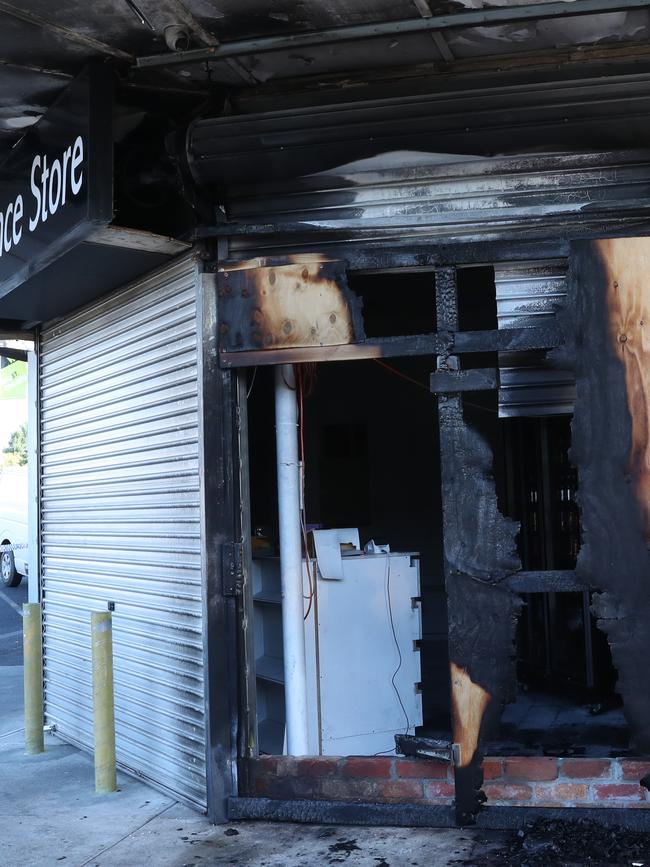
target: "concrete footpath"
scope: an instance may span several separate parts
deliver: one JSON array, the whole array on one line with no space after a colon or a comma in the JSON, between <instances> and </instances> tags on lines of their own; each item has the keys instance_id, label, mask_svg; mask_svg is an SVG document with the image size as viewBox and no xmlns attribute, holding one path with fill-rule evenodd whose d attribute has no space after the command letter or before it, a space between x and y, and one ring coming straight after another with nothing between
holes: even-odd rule
<instances>
[{"instance_id":1,"label":"concrete footpath","mask_svg":"<svg viewBox=\"0 0 650 867\"><path fill-rule=\"evenodd\" d=\"M21 704L22 666L0 667L0 707L4 709L0 723L0 866L7 867L138 867L143 864L158 867L200 867L204 865L291 867L344 864L348 867L443 867L456 863L471 864L472 854L483 853L500 839L500 835L472 831L314 826L249 822L214 827L202 816L135 780L120 774L118 793L106 796L95 796L92 762L88 756L48 734L45 754L31 758L24 754Z\"/></svg>"},{"instance_id":2,"label":"concrete footpath","mask_svg":"<svg viewBox=\"0 0 650 867\"><path fill-rule=\"evenodd\" d=\"M24 754L21 644L16 639L21 623L18 593L0 589L0 867L202 867L206 865L231 865L237 867L303 867L344 864L348 867L443 867L460 863L471 864L473 855L486 852L503 838L500 834L472 831L314 826L254 822L212 826L206 818L140 782L120 774L118 793L98 797L94 793L94 771L90 756L48 734L44 754L30 757ZM15 605L4 605L8 597Z\"/></svg>"}]
</instances>

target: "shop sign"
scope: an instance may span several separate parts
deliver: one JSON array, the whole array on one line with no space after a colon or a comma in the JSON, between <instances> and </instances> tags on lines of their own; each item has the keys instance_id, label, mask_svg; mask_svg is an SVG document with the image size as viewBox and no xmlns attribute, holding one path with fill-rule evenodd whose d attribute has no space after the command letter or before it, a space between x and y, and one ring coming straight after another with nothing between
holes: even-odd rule
<instances>
[{"instance_id":1,"label":"shop sign","mask_svg":"<svg viewBox=\"0 0 650 867\"><path fill-rule=\"evenodd\" d=\"M91 66L70 83L55 103L24 136L0 166L0 298L87 237L99 227L108 224L112 218L112 79L107 68Z\"/></svg>"}]
</instances>

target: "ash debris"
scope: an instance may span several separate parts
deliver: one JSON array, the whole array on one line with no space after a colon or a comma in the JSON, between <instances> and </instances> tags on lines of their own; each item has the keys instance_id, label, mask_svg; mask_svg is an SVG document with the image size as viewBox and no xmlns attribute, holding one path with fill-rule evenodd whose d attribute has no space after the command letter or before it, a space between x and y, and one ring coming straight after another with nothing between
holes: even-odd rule
<instances>
[{"instance_id":1,"label":"ash debris","mask_svg":"<svg viewBox=\"0 0 650 867\"><path fill-rule=\"evenodd\" d=\"M631 831L618 827L605 826L586 819L570 820L538 820L511 834L500 849L493 849L487 854L454 862L467 867L650 867L650 833Z\"/></svg>"}]
</instances>

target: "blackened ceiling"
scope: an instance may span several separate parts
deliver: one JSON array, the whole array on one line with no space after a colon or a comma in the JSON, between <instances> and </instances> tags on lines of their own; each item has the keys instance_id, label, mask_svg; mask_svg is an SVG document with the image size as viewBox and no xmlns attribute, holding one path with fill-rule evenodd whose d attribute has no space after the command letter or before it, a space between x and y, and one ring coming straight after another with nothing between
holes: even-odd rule
<instances>
[{"instance_id":1,"label":"blackened ceiling","mask_svg":"<svg viewBox=\"0 0 650 867\"><path fill-rule=\"evenodd\" d=\"M176 136L175 151L182 151L183 133L194 118L308 105L366 97L370 82L374 89L372 98L392 93L402 80L425 76L427 90L441 80L446 88L467 74L480 83L483 67L517 81L537 64L556 77L566 65L601 66L611 75L618 66L634 64L650 71L650 0L627 4L618 0L558 0L554 3L526 0L263 0L64 0L54 5L50 0L0 1L0 160L52 103L61 90L90 60L104 62L114 68L118 85L114 111L116 151L116 218L127 225L175 233L186 231L189 221L178 198L179 226L156 222L155 215L174 212L161 190L173 190L176 167L167 159L170 139ZM425 31L401 26L425 21L436 25ZM366 27L345 40L340 34L349 27ZM368 31L368 25L384 27L380 37ZM290 44L291 39L303 36L303 44ZM260 40L252 48L245 40Z\"/></svg>"},{"instance_id":2,"label":"blackened ceiling","mask_svg":"<svg viewBox=\"0 0 650 867\"><path fill-rule=\"evenodd\" d=\"M163 105L173 113L180 103L184 110L195 110L215 88L243 89L292 79L319 80L333 75L352 78L362 70L395 69L431 64L433 68L489 57L509 57L597 47L601 49L644 46L650 34L650 11L639 3L617 4L617 11L573 15L581 0L559 0L569 16L490 24L456 28L447 24L444 29L355 40L248 53L219 60L220 47L258 37L263 38L385 22L399 22L475 11L540 6L529 0L344 0L182 0L67 0L53 5L50 0L23 0L12 3L0 1L0 144L6 152L24 128L38 119L67 81L91 59L104 59L115 67L129 96L123 98L133 126L133 106ZM193 50L206 48L213 52L210 59L145 67L137 66L137 58L175 54L166 41L166 31L173 44ZM174 44L172 27L178 27L182 37ZM607 2L593 5L594 9L612 8Z\"/></svg>"}]
</instances>

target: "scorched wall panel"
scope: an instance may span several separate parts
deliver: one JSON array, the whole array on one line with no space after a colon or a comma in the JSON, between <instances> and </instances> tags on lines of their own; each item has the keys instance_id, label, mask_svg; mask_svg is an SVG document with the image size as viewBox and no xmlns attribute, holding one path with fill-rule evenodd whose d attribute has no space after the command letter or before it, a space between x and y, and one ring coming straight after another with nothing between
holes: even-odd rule
<instances>
[{"instance_id":1,"label":"scorched wall panel","mask_svg":"<svg viewBox=\"0 0 650 867\"><path fill-rule=\"evenodd\" d=\"M93 749L90 614L113 603L116 739L118 764L189 802L204 808L206 793L201 570L196 265L192 258L185 257L46 329L42 335L40 364L41 488L41 573L43 599L46 718L63 738Z\"/></svg>"}]
</instances>

